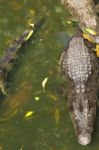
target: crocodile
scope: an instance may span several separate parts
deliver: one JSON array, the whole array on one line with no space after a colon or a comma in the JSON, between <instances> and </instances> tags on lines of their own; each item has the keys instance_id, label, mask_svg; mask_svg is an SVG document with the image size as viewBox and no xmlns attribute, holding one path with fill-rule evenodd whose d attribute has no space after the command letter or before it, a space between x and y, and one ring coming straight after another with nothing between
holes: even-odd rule
<instances>
[{"instance_id":1,"label":"crocodile","mask_svg":"<svg viewBox=\"0 0 99 150\"><path fill-rule=\"evenodd\" d=\"M89 33L89 35L95 43L99 44L99 18L96 11L98 10L99 13L99 4L95 5L95 0L79 0L81 1L75 0L61 0L62 4L66 7L74 19L77 21L80 28L85 34L86 32L86 28L90 28L90 30L95 31L91 33L93 34L90 34L90 32L87 32L88 35Z\"/></svg>"},{"instance_id":2,"label":"crocodile","mask_svg":"<svg viewBox=\"0 0 99 150\"><path fill-rule=\"evenodd\" d=\"M69 45L62 53L60 59L60 68L64 76L64 77L68 84L67 83L68 89L68 100L69 108L71 119L73 123L76 135L78 139L78 142L82 145L86 145L90 143L91 142L94 125L96 113L97 93L98 70L98 60L93 51L88 46L85 42L82 36L77 34L72 37L69 43Z\"/></svg>"},{"instance_id":3,"label":"crocodile","mask_svg":"<svg viewBox=\"0 0 99 150\"><path fill-rule=\"evenodd\" d=\"M40 25L44 18L43 17L41 18L36 22L33 25L32 22L29 26L29 28L24 31L17 39L13 40L13 41L10 45L5 52L5 54L1 57L0 62L0 91L3 95L7 95L5 81L8 73L11 69L14 64L14 60L17 58L18 54L19 51L24 44L29 40L32 35L37 29Z\"/></svg>"}]
</instances>

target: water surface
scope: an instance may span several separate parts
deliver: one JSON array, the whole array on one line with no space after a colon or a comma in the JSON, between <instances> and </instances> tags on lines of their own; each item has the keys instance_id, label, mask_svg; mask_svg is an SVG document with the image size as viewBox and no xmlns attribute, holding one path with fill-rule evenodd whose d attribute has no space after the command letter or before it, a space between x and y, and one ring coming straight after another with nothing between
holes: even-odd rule
<instances>
[{"instance_id":1,"label":"water surface","mask_svg":"<svg viewBox=\"0 0 99 150\"><path fill-rule=\"evenodd\" d=\"M0 107L0 150L73 150L71 149L80 150L98 150L99 144L99 116L97 113L97 121L95 125L95 131L92 143L85 147L78 144L74 131L67 107L67 97L62 93L62 89L63 79L59 71L59 67L58 63L60 54L61 52L67 44L69 39L75 30L76 23L70 19L71 17L58 0L53 1L47 0L38 1L32 0L12 0L8 1L4 0L0 0L0 56L2 56L12 40L19 36L28 26L28 24L37 20L38 20L40 15L46 14L46 18L42 25L32 37L30 41L21 49L21 52L12 71L8 75L7 83L8 87L8 96ZM48 78L44 91L42 87L42 81L46 78ZM28 112L32 112L32 115L25 117ZM3 100L1 97L1 103Z\"/></svg>"}]
</instances>

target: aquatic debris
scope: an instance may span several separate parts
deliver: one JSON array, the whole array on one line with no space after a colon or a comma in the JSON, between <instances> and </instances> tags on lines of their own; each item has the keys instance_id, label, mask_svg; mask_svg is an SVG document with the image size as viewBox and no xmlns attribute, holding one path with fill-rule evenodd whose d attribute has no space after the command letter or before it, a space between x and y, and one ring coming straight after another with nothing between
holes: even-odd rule
<instances>
[{"instance_id":1,"label":"aquatic debris","mask_svg":"<svg viewBox=\"0 0 99 150\"><path fill-rule=\"evenodd\" d=\"M71 24L73 22L71 21L67 21L67 24Z\"/></svg>"},{"instance_id":2,"label":"aquatic debris","mask_svg":"<svg viewBox=\"0 0 99 150\"><path fill-rule=\"evenodd\" d=\"M85 28L85 32L92 34L92 35L96 35L96 32L90 28Z\"/></svg>"},{"instance_id":3,"label":"aquatic debris","mask_svg":"<svg viewBox=\"0 0 99 150\"><path fill-rule=\"evenodd\" d=\"M39 101L40 99L40 97L36 96L35 97L35 101Z\"/></svg>"},{"instance_id":4,"label":"aquatic debris","mask_svg":"<svg viewBox=\"0 0 99 150\"><path fill-rule=\"evenodd\" d=\"M25 114L25 118L27 118L33 115L34 113L34 111L30 111Z\"/></svg>"},{"instance_id":5,"label":"aquatic debris","mask_svg":"<svg viewBox=\"0 0 99 150\"><path fill-rule=\"evenodd\" d=\"M98 58L99 56L99 44L97 44L96 47L96 54Z\"/></svg>"},{"instance_id":6,"label":"aquatic debris","mask_svg":"<svg viewBox=\"0 0 99 150\"><path fill-rule=\"evenodd\" d=\"M42 82L42 86L44 94L45 92L45 87L48 80L48 77L44 78L44 80Z\"/></svg>"},{"instance_id":7,"label":"aquatic debris","mask_svg":"<svg viewBox=\"0 0 99 150\"><path fill-rule=\"evenodd\" d=\"M34 31L32 30L31 30L27 37L26 36L25 40L26 42L29 38L30 40L30 38L32 35Z\"/></svg>"}]
</instances>

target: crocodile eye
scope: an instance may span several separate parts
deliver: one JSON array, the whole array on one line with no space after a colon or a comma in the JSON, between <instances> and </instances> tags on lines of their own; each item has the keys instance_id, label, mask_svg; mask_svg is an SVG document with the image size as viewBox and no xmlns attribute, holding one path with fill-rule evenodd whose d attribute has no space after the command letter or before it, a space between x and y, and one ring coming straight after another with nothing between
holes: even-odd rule
<instances>
[{"instance_id":1,"label":"crocodile eye","mask_svg":"<svg viewBox=\"0 0 99 150\"><path fill-rule=\"evenodd\" d=\"M89 109L90 112L94 107L96 104L92 102L88 101Z\"/></svg>"}]
</instances>

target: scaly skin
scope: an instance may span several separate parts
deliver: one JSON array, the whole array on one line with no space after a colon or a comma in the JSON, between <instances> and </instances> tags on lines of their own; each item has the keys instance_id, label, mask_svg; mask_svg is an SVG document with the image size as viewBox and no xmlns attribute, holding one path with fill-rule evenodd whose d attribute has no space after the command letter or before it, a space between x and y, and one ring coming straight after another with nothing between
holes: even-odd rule
<instances>
[{"instance_id":1,"label":"scaly skin","mask_svg":"<svg viewBox=\"0 0 99 150\"><path fill-rule=\"evenodd\" d=\"M96 97L97 86L96 86L98 78L98 64L97 59L90 49L86 46L82 37L80 36L74 36L70 41L69 46L62 54L60 60L60 65L61 69L64 74L65 78L68 83L68 97L70 112L71 116L74 126L77 137L80 144L85 145L89 144L91 140L93 130L93 126L96 114L96 105L97 95Z\"/></svg>"},{"instance_id":2,"label":"scaly skin","mask_svg":"<svg viewBox=\"0 0 99 150\"><path fill-rule=\"evenodd\" d=\"M0 84L1 92L5 95L7 94L5 88L5 78L7 75L7 74L12 67L14 63L13 64L13 59L14 61L17 57L17 54L20 49L24 43L25 43L29 40L31 36L34 32L40 25L44 18L42 18L44 17L40 18L40 20L34 24L30 24L30 27L24 32L19 36L21 37L19 37L15 40L14 40L10 46L9 46L4 55L0 60Z\"/></svg>"},{"instance_id":3,"label":"scaly skin","mask_svg":"<svg viewBox=\"0 0 99 150\"><path fill-rule=\"evenodd\" d=\"M6 51L6 52L2 58L0 60L0 86L2 93L6 95L5 86L5 85L4 81L6 76L8 72L12 67L13 63L13 60L17 58L17 53L22 46L26 41L27 36L31 33L30 32L32 33L33 29L32 26L31 28L27 30L24 32L23 33L20 37L13 41L13 42Z\"/></svg>"}]
</instances>

